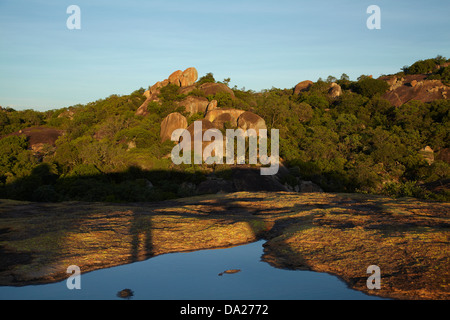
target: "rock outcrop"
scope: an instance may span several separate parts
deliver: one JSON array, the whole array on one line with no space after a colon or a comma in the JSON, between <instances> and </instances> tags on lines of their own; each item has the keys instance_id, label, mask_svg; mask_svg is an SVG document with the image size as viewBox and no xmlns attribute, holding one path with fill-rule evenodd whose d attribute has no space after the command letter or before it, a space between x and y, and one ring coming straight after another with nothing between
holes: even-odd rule
<instances>
[{"instance_id":1,"label":"rock outcrop","mask_svg":"<svg viewBox=\"0 0 450 320\"><path fill-rule=\"evenodd\" d=\"M181 79L183 72L184 71L178 70L174 72L169 76L168 81L171 84L178 85L176 86L181 86Z\"/></svg>"},{"instance_id":2,"label":"rock outcrop","mask_svg":"<svg viewBox=\"0 0 450 320\"><path fill-rule=\"evenodd\" d=\"M334 98L336 98L342 95L342 91L341 86L336 83L332 83L328 92L329 97Z\"/></svg>"},{"instance_id":3,"label":"rock outcrop","mask_svg":"<svg viewBox=\"0 0 450 320\"><path fill-rule=\"evenodd\" d=\"M198 73L196 69L194 68L187 68L182 74L180 78L180 86L183 87L190 86L194 84L197 81L198 77Z\"/></svg>"},{"instance_id":4,"label":"rock outcrop","mask_svg":"<svg viewBox=\"0 0 450 320\"><path fill-rule=\"evenodd\" d=\"M196 69L192 67L188 68L184 71L178 70L174 72L169 76L168 81L169 83L174 84L181 87L185 87L193 85L197 80L198 78L198 73Z\"/></svg>"},{"instance_id":5,"label":"rock outcrop","mask_svg":"<svg viewBox=\"0 0 450 320\"><path fill-rule=\"evenodd\" d=\"M297 84L294 89L294 94L298 95L299 93L304 92L309 90L309 89L313 84L313 82L309 80L305 80Z\"/></svg>"},{"instance_id":6,"label":"rock outcrop","mask_svg":"<svg viewBox=\"0 0 450 320\"><path fill-rule=\"evenodd\" d=\"M183 100L178 103L179 106L181 106L185 107L186 112L187 112L191 115L195 114L199 112L205 113L208 111L210 103L206 98L202 97L198 97L190 95ZM211 108L214 108L214 105L212 103Z\"/></svg>"},{"instance_id":7,"label":"rock outcrop","mask_svg":"<svg viewBox=\"0 0 450 320\"><path fill-rule=\"evenodd\" d=\"M220 125L226 122L230 122L231 126L233 127L237 127L237 120L239 116L245 112L244 110L234 109L223 109L217 108L219 109L212 110L208 112L205 116L205 120L207 120L216 125L218 125L218 128L221 128Z\"/></svg>"},{"instance_id":8,"label":"rock outcrop","mask_svg":"<svg viewBox=\"0 0 450 320\"><path fill-rule=\"evenodd\" d=\"M44 150L45 146L55 147L56 141L60 136L64 134L64 131L51 128L41 127L29 127L7 135L8 136L14 135L17 136L25 135L29 143L29 147L35 154L40 153Z\"/></svg>"},{"instance_id":9,"label":"rock outcrop","mask_svg":"<svg viewBox=\"0 0 450 320\"><path fill-rule=\"evenodd\" d=\"M198 73L196 69L191 67L186 69L185 71L178 70L174 72L166 79L162 81L157 82L146 91L144 92L144 96L147 98L141 106L136 110L136 115L146 116L148 113L147 107L150 102L158 102L159 100L160 89L170 84L176 85L180 87L188 86L192 86L197 81L198 77Z\"/></svg>"},{"instance_id":10,"label":"rock outcrop","mask_svg":"<svg viewBox=\"0 0 450 320\"><path fill-rule=\"evenodd\" d=\"M199 88L206 96L210 95L214 95L218 93L226 93L230 94L231 98L235 100L235 96L233 90L232 90L226 85L222 83L205 83L201 85L200 84Z\"/></svg>"},{"instance_id":11,"label":"rock outcrop","mask_svg":"<svg viewBox=\"0 0 450 320\"><path fill-rule=\"evenodd\" d=\"M390 86L389 91L385 93L382 97L387 100L393 105L398 107L410 101L415 100L423 102L430 102L439 99L447 99L450 92L450 87L445 85L439 80L426 80L427 75L420 74L416 75L409 75L399 78L396 76L383 76L378 79L385 80Z\"/></svg>"},{"instance_id":12,"label":"rock outcrop","mask_svg":"<svg viewBox=\"0 0 450 320\"><path fill-rule=\"evenodd\" d=\"M216 129L213 124L209 121L205 119L200 119L202 120L197 120L196 122L200 121L201 123L201 129L202 129L200 137L201 141L197 141L196 139L195 132L195 122L188 126L186 130L189 132L191 140L189 141L184 141L180 136L180 146L185 150L190 143L190 146L191 149L195 154L194 145L195 144L201 143L202 147L202 151L210 144L213 142L209 141L203 141L203 136L205 132L206 131L210 129ZM211 156L215 156L214 152ZM202 159L205 160L207 159Z\"/></svg>"},{"instance_id":13,"label":"rock outcrop","mask_svg":"<svg viewBox=\"0 0 450 320\"><path fill-rule=\"evenodd\" d=\"M184 116L177 112L169 114L163 121L162 120L160 133L161 141L163 142L167 140L171 140L171 136L174 130L179 129L186 129L187 127L187 120Z\"/></svg>"},{"instance_id":14,"label":"rock outcrop","mask_svg":"<svg viewBox=\"0 0 450 320\"><path fill-rule=\"evenodd\" d=\"M243 113L242 113L237 120L237 127L246 131L249 129L253 129L258 133L260 129L267 129L266 123L265 122L263 118L252 112L247 111Z\"/></svg>"}]
</instances>

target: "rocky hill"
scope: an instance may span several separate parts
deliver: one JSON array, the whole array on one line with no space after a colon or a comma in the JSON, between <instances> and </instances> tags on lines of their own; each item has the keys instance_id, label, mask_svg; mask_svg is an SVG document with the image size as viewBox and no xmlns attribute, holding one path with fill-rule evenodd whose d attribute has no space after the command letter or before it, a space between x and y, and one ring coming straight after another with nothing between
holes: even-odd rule
<instances>
[{"instance_id":1,"label":"rocky hill","mask_svg":"<svg viewBox=\"0 0 450 320\"><path fill-rule=\"evenodd\" d=\"M17 111L10 108L0 108L0 197L41 201L84 200L93 201L146 201L161 200L206 193L245 191L289 191L362 192L443 200L450 196L444 182L450 177L449 150L449 117L450 101L448 97L450 66L444 57L415 62L401 72L376 79L363 75L353 82L344 73L340 79L330 76L325 80L312 81L299 78L299 83L291 88L283 89L274 88L258 92L227 86L230 80L216 81L212 73L200 77L194 67L172 72L167 78L123 96L114 95L88 104L41 112L31 110ZM177 142L170 141L175 129L185 129L192 135L195 121L201 121L203 130L214 128L224 133L226 129L269 129L279 129L281 166L277 175L270 178L260 176L258 167L227 165L173 165L169 155ZM202 141L203 149L210 143Z\"/></svg>"}]
</instances>

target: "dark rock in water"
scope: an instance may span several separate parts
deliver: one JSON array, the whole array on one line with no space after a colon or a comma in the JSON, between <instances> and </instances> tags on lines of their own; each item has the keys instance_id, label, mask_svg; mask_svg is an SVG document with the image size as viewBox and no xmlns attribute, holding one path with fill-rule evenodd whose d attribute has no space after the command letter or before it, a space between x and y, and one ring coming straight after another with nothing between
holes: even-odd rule
<instances>
[{"instance_id":1,"label":"dark rock in water","mask_svg":"<svg viewBox=\"0 0 450 320\"><path fill-rule=\"evenodd\" d=\"M241 271L240 269L229 269L231 270L227 270L218 274L220 276L222 276L224 274L233 274L237 273Z\"/></svg>"},{"instance_id":2,"label":"dark rock in water","mask_svg":"<svg viewBox=\"0 0 450 320\"><path fill-rule=\"evenodd\" d=\"M130 289L126 289L122 290L117 293L117 297L125 299L130 299L133 295L134 297L134 292Z\"/></svg>"}]
</instances>

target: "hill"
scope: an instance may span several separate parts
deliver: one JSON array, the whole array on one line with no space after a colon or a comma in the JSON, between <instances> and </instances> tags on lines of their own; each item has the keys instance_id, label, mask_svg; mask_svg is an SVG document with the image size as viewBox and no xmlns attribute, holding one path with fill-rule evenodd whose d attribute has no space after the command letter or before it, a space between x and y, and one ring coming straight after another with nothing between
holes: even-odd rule
<instances>
[{"instance_id":1,"label":"hill","mask_svg":"<svg viewBox=\"0 0 450 320\"><path fill-rule=\"evenodd\" d=\"M217 82L211 72L199 78L195 68L175 71L163 80L124 96L115 95L87 104L44 112L18 111L8 108L0 110L0 197L21 200L46 201L156 201L211 192L227 192L251 190L303 191L353 192L415 197L436 200L449 200L449 188L428 188L434 184L445 185L444 181L450 178L450 167L448 162L450 101L447 96L449 80L449 60L439 56L433 59L419 61L397 73L376 79L363 75L353 82L344 74L338 79L330 75L326 80L304 81L289 89L273 88L259 92L228 87L229 79ZM283 166L277 176L263 180L252 173L252 165L245 171L225 165L174 165L168 156L174 145L167 136L177 127L188 129L196 119L221 130L229 128L257 128L278 129L280 133L280 154Z\"/></svg>"}]
</instances>

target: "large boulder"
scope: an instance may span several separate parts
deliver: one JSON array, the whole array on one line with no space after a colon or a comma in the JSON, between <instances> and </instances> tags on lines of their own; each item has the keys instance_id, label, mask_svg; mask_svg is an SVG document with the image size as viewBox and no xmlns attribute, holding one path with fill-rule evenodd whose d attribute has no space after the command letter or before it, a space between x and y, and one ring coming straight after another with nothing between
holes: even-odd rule
<instances>
[{"instance_id":1,"label":"large boulder","mask_svg":"<svg viewBox=\"0 0 450 320\"><path fill-rule=\"evenodd\" d=\"M184 71L178 70L174 72L169 76L168 81L170 84L174 84L178 86L181 86L181 79L183 72Z\"/></svg>"},{"instance_id":2,"label":"large boulder","mask_svg":"<svg viewBox=\"0 0 450 320\"><path fill-rule=\"evenodd\" d=\"M220 109L215 109L207 112L205 116L205 120L207 120L211 122L219 125L222 123L226 122L230 122L231 126L233 127L237 127L237 120L241 114L242 114L246 111L242 110L236 109L222 109L218 108Z\"/></svg>"},{"instance_id":3,"label":"large boulder","mask_svg":"<svg viewBox=\"0 0 450 320\"><path fill-rule=\"evenodd\" d=\"M342 91L341 86L336 83L332 83L329 89L328 93L329 97L334 98L336 98L342 95Z\"/></svg>"},{"instance_id":4,"label":"large boulder","mask_svg":"<svg viewBox=\"0 0 450 320\"><path fill-rule=\"evenodd\" d=\"M194 143L201 143L202 147L202 151L210 144L213 142L209 141L203 141L203 136L205 132L206 131L210 129L216 129L210 121L203 119L202 120L198 120L189 125L186 130L190 133L191 142L184 142L180 136L180 145L184 148L186 148L186 143L190 143L191 147L191 149L194 153ZM199 123L197 122L201 122L202 131L201 132L201 138L200 136L201 141L196 141L195 132L194 133L195 127L195 123Z\"/></svg>"},{"instance_id":5,"label":"large boulder","mask_svg":"<svg viewBox=\"0 0 450 320\"><path fill-rule=\"evenodd\" d=\"M249 129L253 129L258 133L260 129L267 129L266 123L265 123L264 119L257 115L257 114L247 111L243 113L242 113L237 120L237 126L245 131Z\"/></svg>"},{"instance_id":6,"label":"large boulder","mask_svg":"<svg viewBox=\"0 0 450 320\"><path fill-rule=\"evenodd\" d=\"M185 107L186 112L187 112L191 115L195 114L199 112L206 113L210 104L210 103L207 99L203 97L199 97L190 95L183 100L178 103L179 106L181 106Z\"/></svg>"},{"instance_id":7,"label":"large boulder","mask_svg":"<svg viewBox=\"0 0 450 320\"><path fill-rule=\"evenodd\" d=\"M212 121L212 122L214 126L215 127L219 129L228 129L236 127L236 119L229 113L223 113L219 115Z\"/></svg>"},{"instance_id":8,"label":"large boulder","mask_svg":"<svg viewBox=\"0 0 450 320\"><path fill-rule=\"evenodd\" d=\"M231 89L226 85L222 83L205 83L201 85L200 84L199 88L202 92L203 91L206 96L210 95L214 95L221 92L230 94L231 98L235 100L235 96L233 90Z\"/></svg>"},{"instance_id":9,"label":"large boulder","mask_svg":"<svg viewBox=\"0 0 450 320\"><path fill-rule=\"evenodd\" d=\"M435 157L434 152L430 146L427 146L425 147L419 151L419 153L430 166L435 160Z\"/></svg>"},{"instance_id":10,"label":"large boulder","mask_svg":"<svg viewBox=\"0 0 450 320\"><path fill-rule=\"evenodd\" d=\"M168 81L169 83L174 84L181 87L191 86L192 85L197 81L198 77L198 73L196 69L192 67L190 67L183 71L179 70L178 70L174 72L169 76Z\"/></svg>"},{"instance_id":11,"label":"large boulder","mask_svg":"<svg viewBox=\"0 0 450 320\"><path fill-rule=\"evenodd\" d=\"M309 89L313 84L313 82L309 80L305 80L297 84L294 89L294 94L298 95L299 93L304 92L309 90Z\"/></svg>"},{"instance_id":12,"label":"large boulder","mask_svg":"<svg viewBox=\"0 0 450 320\"><path fill-rule=\"evenodd\" d=\"M423 102L429 102L440 99L447 99L450 87L443 84L441 80L426 80L427 75L420 75L408 75L400 79L395 78L387 76L381 77L378 79L384 80L391 85L389 91L385 93L382 97L390 102L394 106L398 107L410 101L415 100Z\"/></svg>"},{"instance_id":13,"label":"large boulder","mask_svg":"<svg viewBox=\"0 0 450 320\"><path fill-rule=\"evenodd\" d=\"M202 134L209 129L213 129L215 128L211 122L206 119L202 119L194 122L185 129L191 134L192 141L193 140L194 134L194 130L195 122L201 122L202 128Z\"/></svg>"},{"instance_id":14,"label":"large boulder","mask_svg":"<svg viewBox=\"0 0 450 320\"><path fill-rule=\"evenodd\" d=\"M177 129L186 129L187 125L187 120L184 116L177 112L169 114L163 121L162 120L160 133L161 141L163 142L167 140L171 140L172 132Z\"/></svg>"},{"instance_id":15,"label":"large boulder","mask_svg":"<svg viewBox=\"0 0 450 320\"><path fill-rule=\"evenodd\" d=\"M17 136L25 135L28 140L30 149L35 153L40 153L45 150L45 146L50 146L55 147L57 139L64 134L64 130L58 130L53 128L39 127L29 127L7 135L8 136L14 135Z\"/></svg>"},{"instance_id":16,"label":"large boulder","mask_svg":"<svg viewBox=\"0 0 450 320\"><path fill-rule=\"evenodd\" d=\"M196 69L192 67L187 69L182 73L182 74L180 78L180 86L183 87L190 86L194 84L197 81L198 77L198 73Z\"/></svg>"}]
</instances>

